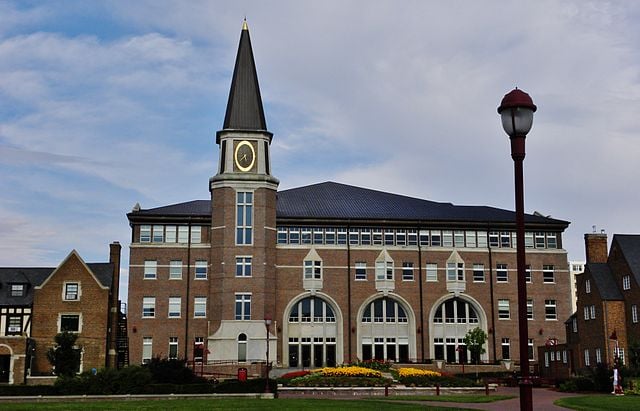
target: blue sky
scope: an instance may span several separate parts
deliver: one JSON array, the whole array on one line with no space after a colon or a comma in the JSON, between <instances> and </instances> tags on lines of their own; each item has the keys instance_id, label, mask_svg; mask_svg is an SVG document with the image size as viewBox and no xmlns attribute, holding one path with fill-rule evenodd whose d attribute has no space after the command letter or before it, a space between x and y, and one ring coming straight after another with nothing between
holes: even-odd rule
<instances>
[{"instance_id":1,"label":"blue sky","mask_svg":"<svg viewBox=\"0 0 640 411\"><path fill-rule=\"evenodd\" d=\"M325 181L335 181L438 201L513 209L513 171L508 142L495 109L505 93L517 86L530 93L539 108L527 144L525 167L525 209L573 222L563 238L571 259L584 259L583 235L595 226L610 233L640 233L640 220L637 215L640 147L640 54L638 49L640 4L622 1L454 2L409 1L405 2L193 1L0 1L0 193L0 266L55 266L74 248L87 261L106 261L111 240L123 243L123 278L126 282L130 231L125 215L137 201L145 208L209 197L208 180L216 171L215 131L221 128L242 21L246 15L249 24L268 125L274 136L272 147L273 171L284 189Z\"/></svg>"}]
</instances>

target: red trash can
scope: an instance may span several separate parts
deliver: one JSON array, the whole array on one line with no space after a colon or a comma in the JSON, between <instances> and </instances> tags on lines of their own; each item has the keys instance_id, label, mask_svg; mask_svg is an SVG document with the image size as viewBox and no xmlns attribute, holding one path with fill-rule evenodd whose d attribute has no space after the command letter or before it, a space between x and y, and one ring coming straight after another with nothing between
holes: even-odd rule
<instances>
[{"instance_id":1,"label":"red trash can","mask_svg":"<svg viewBox=\"0 0 640 411\"><path fill-rule=\"evenodd\" d=\"M247 368L239 368L237 373L237 377L240 382L246 382L247 378Z\"/></svg>"}]
</instances>

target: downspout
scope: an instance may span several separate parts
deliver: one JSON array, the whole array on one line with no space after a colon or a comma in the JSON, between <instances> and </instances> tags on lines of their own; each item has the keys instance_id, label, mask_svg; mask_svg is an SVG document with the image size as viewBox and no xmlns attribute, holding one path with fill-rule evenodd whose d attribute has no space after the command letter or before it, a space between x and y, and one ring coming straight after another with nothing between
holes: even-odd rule
<instances>
[{"instance_id":1,"label":"downspout","mask_svg":"<svg viewBox=\"0 0 640 411\"><path fill-rule=\"evenodd\" d=\"M189 357L188 355L189 341L188 337L189 323L189 313L190 285L190 281L191 241L191 236L192 226L191 217L189 217L188 228L188 240L187 259L186 282L186 292L185 315L185 338L184 342L185 346L185 358L187 361Z\"/></svg>"},{"instance_id":2,"label":"downspout","mask_svg":"<svg viewBox=\"0 0 640 411\"><path fill-rule=\"evenodd\" d=\"M418 227L417 232L418 258L418 266L419 288L419 298L420 320L421 338L420 336L421 344L421 351L420 362L424 362L425 358L425 340L424 317L423 294L423 277L421 252L420 237L420 227Z\"/></svg>"},{"instance_id":3,"label":"downspout","mask_svg":"<svg viewBox=\"0 0 640 411\"><path fill-rule=\"evenodd\" d=\"M350 269L351 265L350 243L349 239L350 227L350 219L347 223L347 271L347 292L348 330L347 329L348 337L348 354L349 362L353 361L352 354L352 331L351 333L352 325L352 307L351 284L351 273Z\"/></svg>"},{"instance_id":4,"label":"downspout","mask_svg":"<svg viewBox=\"0 0 640 411\"><path fill-rule=\"evenodd\" d=\"M491 327L493 331L492 333L493 356L493 360L497 361L496 341L495 318L495 308L493 282L494 275L493 274L493 270L492 251L488 237L487 242L489 261L489 284L491 307ZM489 230L487 230L487 235L489 234Z\"/></svg>"}]
</instances>

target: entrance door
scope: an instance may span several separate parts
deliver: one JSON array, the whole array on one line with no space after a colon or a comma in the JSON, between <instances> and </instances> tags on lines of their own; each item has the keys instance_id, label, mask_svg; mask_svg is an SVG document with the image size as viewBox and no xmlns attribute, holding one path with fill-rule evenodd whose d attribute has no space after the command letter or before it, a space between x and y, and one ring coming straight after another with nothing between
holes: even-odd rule
<instances>
[{"instance_id":1,"label":"entrance door","mask_svg":"<svg viewBox=\"0 0 640 411\"><path fill-rule=\"evenodd\" d=\"M0 383L5 383L9 382L10 370L10 362L11 356L9 355L0 355Z\"/></svg>"}]
</instances>

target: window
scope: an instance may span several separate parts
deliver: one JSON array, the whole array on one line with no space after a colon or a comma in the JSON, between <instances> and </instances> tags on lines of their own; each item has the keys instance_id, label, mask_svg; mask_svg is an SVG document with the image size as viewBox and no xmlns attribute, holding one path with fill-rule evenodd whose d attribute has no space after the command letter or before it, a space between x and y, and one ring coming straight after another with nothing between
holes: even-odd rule
<instances>
[{"instance_id":1,"label":"window","mask_svg":"<svg viewBox=\"0 0 640 411\"><path fill-rule=\"evenodd\" d=\"M464 235L464 231L461 231L457 230L455 231L454 232L454 246L457 248L462 248L465 246Z\"/></svg>"},{"instance_id":2,"label":"window","mask_svg":"<svg viewBox=\"0 0 640 411\"><path fill-rule=\"evenodd\" d=\"M464 281L464 263L447 263L447 281L453 282L454 281Z\"/></svg>"},{"instance_id":3,"label":"window","mask_svg":"<svg viewBox=\"0 0 640 411\"><path fill-rule=\"evenodd\" d=\"M200 226L192 226L191 229L191 243L197 244L202 242L202 227Z\"/></svg>"},{"instance_id":4,"label":"window","mask_svg":"<svg viewBox=\"0 0 640 411\"><path fill-rule=\"evenodd\" d=\"M543 232L536 232L535 235L535 248L545 248L545 236Z\"/></svg>"},{"instance_id":5,"label":"window","mask_svg":"<svg viewBox=\"0 0 640 411\"><path fill-rule=\"evenodd\" d=\"M69 332L80 332L81 325L80 320L80 314L60 314L60 323L59 331L62 332L66 331Z\"/></svg>"},{"instance_id":6,"label":"window","mask_svg":"<svg viewBox=\"0 0 640 411\"><path fill-rule=\"evenodd\" d=\"M431 233L431 246L436 247L442 246L441 245L441 231L437 230L432 230Z\"/></svg>"},{"instance_id":7,"label":"window","mask_svg":"<svg viewBox=\"0 0 640 411\"><path fill-rule=\"evenodd\" d=\"M170 297L169 300L168 317L171 318L179 318L181 315L181 297Z\"/></svg>"},{"instance_id":8,"label":"window","mask_svg":"<svg viewBox=\"0 0 640 411\"><path fill-rule=\"evenodd\" d=\"M402 275L403 282L404 281L413 281L414 279L414 266L412 262L403 262Z\"/></svg>"},{"instance_id":9,"label":"window","mask_svg":"<svg viewBox=\"0 0 640 411\"><path fill-rule=\"evenodd\" d=\"M533 248L534 246L534 240L533 233L531 232L525 232L525 247L528 248Z\"/></svg>"},{"instance_id":10,"label":"window","mask_svg":"<svg viewBox=\"0 0 640 411\"><path fill-rule=\"evenodd\" d=\"M177 359L178 357L178 337L170 337L169 340L169 351L168 358L171 359Z\"/></svg>"},{"instance_id":11,"label":"window","mask_svg":"<svg viewBox=\"0 0 640 411\"><path fill-rule=\"evenodd\" d=\"M393 280L394 278L393 273L394 269L392 261L376 261L376 280Z\"/></svg>"},{"instance_id":12,"label":"window","mask_svg":"<svg viewBox=\"0 0 640 411\"><path fill-rule=\"evenodd\" d=\"M337 244L344 245L347 243L347 230L343 228L339 228L337 231Z\"/></svg>"},{"instance_id":13,"label":"window","mask_svg":"<svg viewBox=\"0 0 640 411\"><path fill-rule=\"evenodd\" d=\"M563 350L562 355L562 359L563 363L567 364L567 350Z\"/></svg>"},{"instance_id":14,"label":"window","mask_svg":"<svg viewBox=\"0 0 640 411\"><path fill-rule=\"evenodd\" d=\"M155 297L143 297L143 308L142 317L145 318L154 318L155 316Z\"/></svg>"},{"instance_id":15,"label":"window","mask_svg":"<svg viewBox=\"0 0 640 411\"><path fill-rule=\"evenodd\" d=\"M589 320L589 308L588 306L584 306L583 310L584 312L584 320Z\"/></svg>"},{"instance_id":16,"label":"window","mask_svg":"<svg viewBox=\"0 0 640 411\"><path fill-rule=\"evenodd\" d=\"M499 233L497 232L489 232L489 246L495 248L499 247Z\"/></svg>"},{"instance_id":17,"label":"window","mask_svg":"<svg viewBox=\"0 0 640 411\"><path fill-rule=\"evenodd\" d=\"M152 240L154 243L160 243L164 242L164 234L163 229L164 231L164 226L160 225L154 225L153 227Z\"/></svg>"},{"instance_id":18,"label":"window","mask_svg":"<svg viewBox=\"0 0 640 411\"><path fill-rule=\"evenodd\" d=\"M287 229L282 227L278 227L277 232L277 243L280 244L286 244L287 242Z\"/></svg>"},{"instance_id":19,"label":"window","mask_svg":"<svg viewBox=\"0 0 640 411\"><path fill-rule=\"evenodd\" d=\"M525 264L525 279L527 283L532 283L532 274L531 265L527 264L526 266Z\"/></svg>"},{"instance_id":20,"label":"window","mask_svg":"<svg viewBox=\"0 0 640 411\"><path fill-rule=\"evenodd\" d=\"M404 230L397 230L396 235L396 245L401 246L405 246L406 244L406 234Z\"/></svg>"},{"instance_id":21,"label":"window","mask_svg":"<svg viewBox=\"0 0 640 411\"><path fill-rule=\"evenodd\" d=\"M64 300L68 301L72 301L79 300L80 296L79 291L79 283L65 283L64 286Z\"/></svg>"},{"instance_id":22,"label":"window","mask_svg":"<svg viewBox=\"0 0 640 411\"><path fill-rule=\"evenodd\" d=\"M384 244L387 245L393 246L394 244L394 232L392 231L385 231L384 234Z\"/></svg>"},{"instance_id":23,"label":"window","mask_svg":"<svg viewBox=\"0 0 640 411\"><path fill-rule=\"evenodd\" d=\"M634 323L638 323L638 314L637 305L635 304L631 306L631 312L632 322Z\"/></svg>"},{"instance_id":24,"label":"window","mask_svg":"<svg viewBox=\"0 0 640 411\"><path fill-rule=\"evenodd\" d=\"M195 279L201 280L202 279L207 279L207 273L208 265L207 261L203 260L197 260L195 263Z\"/></svg>"},{"instance_id":25,"label":"window","mask_svg":"<svg viewBox=\"0 0 640 411\"><path fill-rule=\"evenodd\" d=\"M503 248L510 248L511 246L511 233L509 232L500 232L500 246Z\"/></svg>"},{"instance_id":26,"label":"window","mask_svg":"<svg viewBox=\"0 0 640 411\"><path fill-rule=\"evenodd\" d=\"M545 300L545 319L548 320L555 320L557 319L556 306L556 300Z\"/></svg>"},{"instance_id":27,"label":"window","mask_svg":"<svg viewBox=\"0 0 640 411\"><path fill-rule=\"evenodd\" d=\"M528 299L527 302L527 319L534 319L534 304L532 299Z\"/></svg>"},{"instance_id":28,"label":"window","mask_svg":"<svg viewBox=\"0 0 640 411\"><path fill-rule=\"evenodd\" d=\"M416 246L418 242L416 230L408 230L407 235L407 245L412 246ZM364 236L363 238L363 245L364 243Z\"/></svg>"},{"instance_id":29,"label":"window","mask_svg":"<svg viewBox=\"0 0 640 411\"><path fill-rule=\"evenodd\" d=\"M482 264L473 264L473 281L476 282L484 282L485 280L484 265Z\"/></svg>"},{"instance_id":30,"label":"window","mask_svg":"<svg viewBox=\"0 0 640 411\"><path fill-rule=\"evenodd\" d=\"M590 366L590 362L589 351L590 350L586 349L584 351L584 360L585 366Z\"/></svg>"},{"instance_id":31,"label":"window","mask_svg":"<svg viewBox=\"0 0 640 411\"><path fill-rule=\"evenodd\" d=\"M578 331L577 323L577 319L578 318L574 317L572 319L572 329L573 333L577 333Z\"/></svg>"},{"instance_id":32,"label":"window","mask_svg":"<svg viewBox=\"0 0 640 411\"><path fill-rule=\"evenodd\" d=\"M165 242L168 243L175 243L177 239L177 227L174 225L169 225L165 227Z\"/></svg>"},{"instance_id":33,"label":"window","mask_svg":"<svg viewBox=\"0 0 640 411\"><path fill-rule=\"evenodd\" d=\"M555 283L554 265L543 265L543 282L546 283Z\"/></svg>"},{"instance_id":34,"label":"window","mask_svg":"<svg viewBox=\"0 0 640 411\"><path fill-rule=\"evenodd\" d=\"M595 305L591 305L589 308L590 313L590 317L591 319L595 319L596 318L596 314Z\"/></svg>"},{"instance_id":35,"label":"window","mask_svg":"<svg viewBox=\"0 0 640 411\"><path fill-rule=\"evenodd\" d=\"M508 338L502 338L502 344L501 342L502 352L502 359L510 359L510 339Z\"/></svg>"},{"instance_id":36,"label":"window","mask_svg":"<svg viewBox=\"0 0 640 411\"><path fill-rule=\"evenodd\" d=\"M312 233L311 228L302 228L301 231L301 243L304 244L311 244L312 242Z\"/></svg>"},{"instance_id":37,"label":"window","mask_svg":"<svg viewBox=\"0 0 640 411\"><path fill-rule=\"evenodd\" d=\"M370 229L362 229L361 232L361 245L371 245L372 243L372 237Z\"/></svg>"},{"instance_id":38,"label":"window","mask_svg":"<svg viewBox=\"0 0 640 411\"><path fill-rule=\"evenodd\" d=\"M142 361L143 365L150 362L152 358L152 354L153 338L151 337L143 337Z\"/></svg>"},{"instance_id":39,"label":"window","mask_svg":"<svg viewBox=\"0 0 640 411\"><path fill-rule=\"evenodd\" d=\"M299 228L295 227L291 227L289 231L289 240L290 244L299 244L300 242L300 233Z\"/></svg>"},{"instance_id":40,"label":"window","mask_svg":"<svg viewBox=\"0 0 640 411\"><path fill-rule=\"evenodd\" d=\"M555 233L548 233L547 236L547 248L553 248L553 249L557 248L557 238Z\"/></svg>"},{"instance_id":41,"label":"window","mask_svg":"<svg viewBox=\"0 0 640 411\"><path fill-rule=\"evenodd\" d=\"M235 320L251 320L251 294L236 294L235 299Z\"/></svg>"},{"instance_id":42,"label":"window","mask_svg":"<svg viewBox=\"0 0 640 411\"><path fill-rule=\"evenodd\" d=\"M478 231L477 234L477 247L480 248L486 248L487 246L487 232L485 231Z\"/></svg>"},{"instance_id":43,"label":"window","mask_svg":"<svg viewBox=\"0 0 640 411\"><path fill-rule=\"evenodd\" d=\"M252 277L252 257L246 256L248 257L236 257L236 277Z\"/></svg>"},{"instance_id":44,"label":"window","mask_svg":"<svg viewBox=\"0 0 640 411\"><path fill-rule=\"evenodd\" d=\"M530 338L528 340L528 350L529 360L535 360L534 355L534 340Z\"/></svg>"},{"instance_id":45,"label":"window","mask_svg":"<svg viewBox=\"0 0 640 411\"><path fill-rule=\"evenodd\" d=\"M151 240L151 226L149 225L141 225L140 228L140 242L150 242Z\"/></svg>"},{"instance_id":46,"label":"window","mask_svg":"<svg viewBox=\"0 0 640 411\"><path fill-rule=\"evenodd\" d=\"M356 262L355 265L355 279L358 280L367 280L366 267L366 263L364 262Z\"/></svg>"},{"instance_id":47,"label":"window","mask_svg":"<svg viewBox=\"0 0 640 411\"><path fill-rule=\"evenodd\" d=\"M236 245L252 245L252 222L253 192L237 192L236 205Z\"/></svg>"},{"instance_id":48,"label":"window","mask_svg":"<svg viewBox=\"0 0 640 411\"><path fill-rule=\"evenodd\" d=\"M620 362L620 364L624 365L625 363L625 357L624 348L619 348L617 349L618 353L618 357Z\"/></svg>"},{"instance_id":49,"label":"window","mask_svg":"<svg viewBox=\"0 0 640 411\"><path fill-rule=\"evenodd\" d=\"M625 275L624 277L623 275L623 290L628 290L631 288L630 277L629 275Z\"/></svg>"},{"instance_id":50,"label":"window","mask_svg":"<svg viewBox=\"0 0 640 411\"><path fill-rule=\"evenodd\" d=\"M419 245L422 246L428 247L429 245L429 231L427 230L421 230L419 233Z\"/></svg>"},{"instance_id":51,"label":"window","mask_svg":"<svg viewBox=\"0 0 640 411\"><path fill-rule=\"evenodd\" d=\"M11 297L21 297L25 295L25 284L11 284L10 293Z\"/></svg>"},{"instance_id":52,"label":"window","mask_svg":"<svg viewBox=\"0 0 640 411\"><path fill-rule=\"evenodd\" d=\"M477 247L476 236L476 232L474 231L466 231L466 247L473 248Z\"/></svg>"},{"instance_id":53,"label":"window","mask_svg":"<svg viewBox=\"0 0 640 411\"><path fill-rule=\"evenodd\" d=\"M336 233L335 228L328 228L326 229L325 230L325 244L330 245L336 244Z\"/></svg>"},{"instance_id":54,"label":"window","mask_svg":"<svg viewBox=\"0 0 640 411\"><path fill-rule=\"evenodd\" d=\"M545 367L549 368L549 352L545 351L544 354L544 359Z\"/></svg>"},{"instance_id":55,"label":"window","mask_svg":"<svg viewBox=\"0 0 640 411\"><path fill-rule=\"evenodd\" d=\"M176 279L182 279L182 261L180 260L172 260L170 261L169 274L169 279L175 280Z\"/></svg>"},{"instance_id":56,"label":"window","mask_svg":"<svg viewBox=\"0 0 640 411\"><path fill-rule=\"evenodd\" d=\"M304 260L304 279L322 279L322 262L317 260Z\"/></svg>"},{"instance_id":57,"label":"window","mask_svg":"<svg viewBox=\"0 0 640 411\"><path fill-rule=\"evenodd\" d=\"M600 348L596 348L595 351L596 364L598 364L602 363L602 359L601 350Z\"/></svg>"},{"instance_id":58,"label":"window","mask_svg":"<svg viewBox=\"0 0 640 411\"><path fill-rule=\"evenodd\" d=\"M587 294L591 293L591 288L590 281L588 278L585 282L585 291Z\"/></svg>"},{"instance_id":59,"label":"window","mask_svg":"<svg viewBox=\"0 0 640 411\"><path fill-rule=\"evenodd\" d=\"M510 319L510 307L509 300L507 299L499 299L498 302L498 309L499 319L503 320L507 320Z\"/></svg>"},{"instance_id":60,"label":"window","mask_svg":"<svg viewBox=\"0 0 640 411\"><path fill-rule=\"evenodd\" d=\"M9 315L7 318L7 324L6 335L14 335L21 334L22 330L22 316Z\"/></svg>"},{"instance_id":61,"label":"window","mask_svg":"<svg viewBox=\"0 0 640 411\"><path fill-rule=\"evenodd\" d=\"M442 233L442 245L445 247L452 247L453 245L453 235L452 231L448 230L444 230Z\"/></svg>"},{"instance_id":62,"label":"window","mask_svg":"<svg viewBox=\"0 0 640 411\"><path fill-rule=\"evenodd\" d=\"M508 282L508 277L507 264L497 264L496 271L496 282L503 283Z\"/></svg>"},{"instance_id":63,"label":"window","mask_svg":"<svg viewBox=\"0 0 640 411\"><path fill-rule=\"evenodd\" d=\"M427 263L426 266L426 281L429 282L436 282L438 281L437 274L437 264L433 263Z\"/></svg>"},{"instance_id":64,"label":"window","mask_svg":"<svg viewBox=\"0 0 640 411\"><path fill-rule=\"evenodd\" d=\"M157 261L153 260L148 260L144 262L144 279L156 279L157 277Z\"/></svg>"},{"instance_id":65,"label":"window","mask_svg":"<svg viewBox=\"0 0 640 411\"><path fill-rule=\"evenodd\" d=\"M205 297L195 297L194 300L194 318L201 318L206 317L206 312L207 298Z\"/></svg>"},{"instance_id":66,"label":"window","mask_svg":"<svg viewBox=\"0 0 640 411\"><path fill-rule=\"evenodd\" d=\"M189 227L187 226L179 226L178 229L178 243L180 243L184 244L188 243L189 235Z\"/></svg>"}]
</instances>

